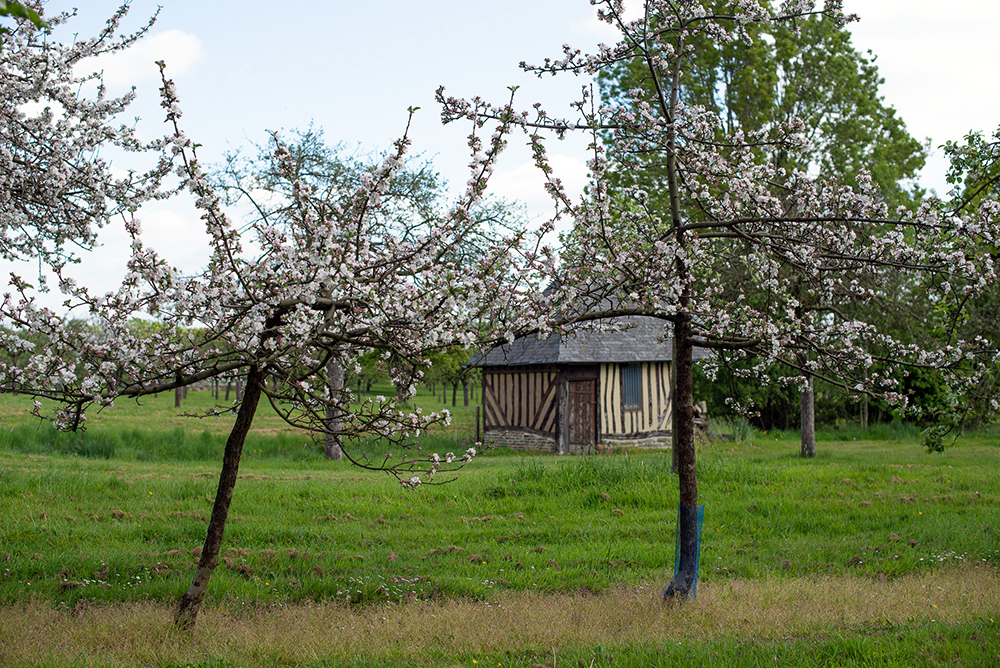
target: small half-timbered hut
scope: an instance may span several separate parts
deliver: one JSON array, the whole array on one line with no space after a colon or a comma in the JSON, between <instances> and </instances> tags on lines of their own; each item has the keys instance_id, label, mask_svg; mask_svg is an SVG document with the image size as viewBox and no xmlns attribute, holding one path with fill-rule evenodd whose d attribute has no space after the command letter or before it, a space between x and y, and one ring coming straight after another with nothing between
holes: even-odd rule
<instances>
[{"instance_id":1,"label":"small half-timbered hut","mask_svg":"<svg viewBox=\"0 0 1000 668\"><path fill-rule=\"evenodd\" d=\"M565 335L555 333L544 339L530 336L499 346L469 362L481 368L484 417L484 435L486 442L520 449L552 451L561 454L585 454L616 446L668 447L671 433L671 365L673 348L671 339L663 340L665 322L651 317L635 316L616 318L616 331L581 330ZM696 348L696 359L706 353Z\"/></svg>"}]
</instances>

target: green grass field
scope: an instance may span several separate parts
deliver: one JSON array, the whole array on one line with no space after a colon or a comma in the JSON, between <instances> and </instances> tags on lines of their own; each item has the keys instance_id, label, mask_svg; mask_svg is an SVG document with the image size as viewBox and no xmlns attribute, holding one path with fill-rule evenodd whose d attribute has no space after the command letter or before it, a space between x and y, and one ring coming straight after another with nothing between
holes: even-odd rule
<instances>
[{"instance_id":1,"label":"green grass field","mask_svg":"<svg viewBox=\"0 0 1000 668\"><path fill-rule=\"evenodd\" d=\"M640 452L590 458L562 458L498 451L477 459L450 484L405 490L393 479L322 459L320 447L264 414L247 448L224 545L200 624L192 636L178 635L169 622L169 607L191 581L213 499L225 424L179 418L168 397L112 409L93 419L81 442L112 445L73 448L80 435L58 435L25 419L24 398L6 396L0 408L0 665L478 665L528 666L625 665L996 665L1000 656L1000 433L968 434L943 454L926 454L917 439L823 440L815 460L800 460L794 433L756 434L752 440L714 442L699 448L699 490L706 507L697 600L673 609L658 603L658 592L672 572L677 492L667 452ZM457 449L468 441L471 412L460 409L454 428L421 440L421 448ZM425 410L441 401L419 395Z\"/></svg>"}]
</instances>

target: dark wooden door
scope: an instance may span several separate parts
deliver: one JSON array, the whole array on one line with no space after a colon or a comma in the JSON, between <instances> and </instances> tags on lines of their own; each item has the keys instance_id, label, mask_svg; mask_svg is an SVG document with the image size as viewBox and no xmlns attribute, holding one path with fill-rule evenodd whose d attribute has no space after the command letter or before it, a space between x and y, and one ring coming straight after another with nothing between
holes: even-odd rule
<instances>
[{"instance_id":1,"label":"dark wooden door","mask_svg":"<svg viewBox=\"0 0 1000 668\"><path fill-rule=\"evenodd\" d=\"M569 444L588 446L595 443L597 431L596 414L596 380L569 380L567 390L567 435ZM579 448L569 448L574 451Z\"/></svg>"}]
</instances>

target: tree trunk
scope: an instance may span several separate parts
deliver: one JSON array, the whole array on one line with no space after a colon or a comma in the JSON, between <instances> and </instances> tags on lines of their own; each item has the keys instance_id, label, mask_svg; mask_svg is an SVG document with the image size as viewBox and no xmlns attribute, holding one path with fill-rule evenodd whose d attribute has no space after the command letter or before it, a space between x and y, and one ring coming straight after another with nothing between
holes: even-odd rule
<instances>
[{"instance_id":1,"label":"tree trunk","mask_svg":"<svg viewBox=\"0 0 1000 668\"><path fill-rule=\"evenodd\" d=\"M673 431L679 489L679 506L678 533L679 553L676 572L671 582L663 589L663 600L691 595L696 579L699 553L696 464L694 437L692 323L689 308L692 292L690 275L683 252L675 252L673 260L681 289L674 325L674 362ZM666 167L672 221L678 250L685 250L687 246L681 212L675 153L676 131L672 124L667 126ZM664 97L661 88L658 100L665 117L673 120L679 102L681 57L674 57L669 103ZM686 46L682 37L677 46L677 54L683 53Z\"/></svg>"},{"instance_id":2,"label":"tree trunk","mask_svg":"<svg viewBox=\"0 0 1000 668\"><path fill-rule=\"evenodd\" d=\"M174 403L175 408L180 408L182 404L183 391L181 387L177 387L175 390L175 394Z\"/></svg>"},{"instance_id":3,"label":"tree trunk","mask_svg":"<svg viewBox=\"0 0 1000 668\"><path fill-rule=\"evenodd\" d=\"M452 402L452 406L453 408L457 406L457 396L458 382L453 383Z\"/></svg>"},{"instance_id":4,"label":"tree trunk","mask_svg":"<svg viewBox=\"0 0 1000 668\"><path fill-rule=\"evenodd\" d=\"M462 380L463 394L464 406L469 408L470 402L469 383L467 378L463 378Z\"/></svg>"},{"instance_id":5,"label":"tree trunk","mask_svg":"<svg viewBox=\"0 0 1000 668\"><path fill-rule=\"evenodd\" d=\"M816 452L815 431L815 413L813 376L808 374L806 386L801 392L800 401L801 429L801 456L807 458L813 458Z\"/></svg>"},{"instance_id":6,"label":"tree trunk","mask_svg":"<svg viewBox=\"0 0 1000 668\"><path fill-rule=\"evenodd\" d=\"M677 413L676 409L677 403L677 381L676 362L674 372L669 380L670 381L671 419L671 473L677 476L678 470L678 463L677 454L678 450L677 439L678 428L677 427ZM678 360L676 333L672 343L672 359Z\"/></svg>"},{"instance_id":7,"label":"tree trunk","mask_svg":"<svg viewBox=\"0 0 1000 668\"><path fill-rule=\"evenodd\" d=\"M339 403L332 403L326 407L326 429L324 443L324 453L327 459L338 460L343 459L342 440L342 413ZM339 396L344 386L344 370L342 365L338 363L336 359L331 359L328 365L329 387L332 397Z\"/></svg>"},{"instance_id":8,"label":"tree trunk","mask_svg":"<svg viewBox=\"0 0 1000 668\"><path fill-rule=\"evenodd\" d=\"M866 430L868 428L869 420L869 396L866 394L861 397L860 418L860 425L862 430Z\"/></svg>"},{"instance_id":9,"label":"tree trunk","mask_svg":"<svg viewBox=\"0 0 1000 668\"><path fill-rule=\"evenodd\" d=\"M691 323L689 314L681 313L674 327L675 355L675 384L673 426L679 489L679 516L678 521L679 553L677 573L663 591L664 600L675 597L688 597L694 588L698 566L699 547L698 532L698 500L694 435L693 380L693 348L691 342Z\"/></svg>"},{"instance_id":10,"label":"tree trunk","mask_svg":"<svg viewBox=\"0 0 1000 668\"><path fill-rule=\"evenodd\" d=\"M186 629L193 627L212 574L217 564L233 492L237 479L242 450L258 405L265 376L258 367L251 367L248 374L242 403L225 447L222 470L204 545L201 554L196 574L189 588L181 598L175 612L174 621L177 626Z\"/></svg>"}]
</instances>

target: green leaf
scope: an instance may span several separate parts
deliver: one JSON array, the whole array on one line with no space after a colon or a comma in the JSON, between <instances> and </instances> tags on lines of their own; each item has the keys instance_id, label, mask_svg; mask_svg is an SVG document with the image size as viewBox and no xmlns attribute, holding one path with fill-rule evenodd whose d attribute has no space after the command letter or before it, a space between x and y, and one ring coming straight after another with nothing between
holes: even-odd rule
<instances>
[{"instance_id":1,"label":"green leaf","mask_svg":"<svg viewBox=\"0 0 1000 668\"><path fill-rule=\"evenodd\" d=\"M16 2L5 0L0 0L0 16L10 16L29 20L38 28L46 28L50 25L40 17L35 11Z\"/></svg>"}]
</instances>

